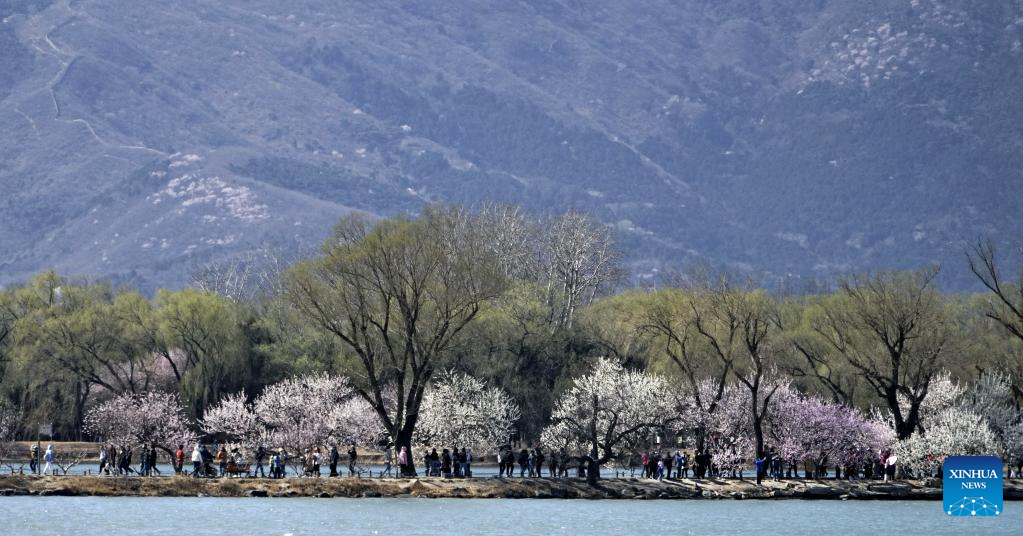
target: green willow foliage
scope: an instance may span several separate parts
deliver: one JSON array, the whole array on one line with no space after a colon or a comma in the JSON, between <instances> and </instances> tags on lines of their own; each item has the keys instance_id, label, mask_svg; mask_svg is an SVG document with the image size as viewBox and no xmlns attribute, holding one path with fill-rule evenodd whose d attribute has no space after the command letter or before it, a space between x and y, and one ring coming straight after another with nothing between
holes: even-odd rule
<instances>
[{"instance_id":1,"label":"green willow foliage","mask_svg":"<svg viewBox=\"0 0 1023 536\"><path fill-rule=\"evenodd\" d=\"M0 404L21 409L23 437L39 423L54 423L58 439L79 439L86 409L116 395L159 390L177 392L194 419L225 394L243 390L251 399L267 385L295 375L323 372L346 375L368 393L374 381L407 382L409 397L419 397L435 367L465 372L506 390L521 406L517 435L534 441L550 418L558 393L602 356L659 373L691 393L705 380L755 391L770 380L787 379L798 389L864 409L875 406L892 411L899 436L908 437L921 429L919 410L935 376L944 370L966 383L997 370L1009 376L1017 401L1023 391L1023 337L1023 317L1014 316L1023 300L1018 283L998 277L992 249L976 248L973 268L990 292L971 296L940 293L933 284L936 269L848 277L833 292L785 297L720 277L653 290L608 291L608 284L579 289L574 322L563 322L559 266L583 266L564 254L544 265L542 252L575 251L542 240L567 240L570 232L553 238L527 225L521 235L501 232L516 228L518 213L497 211L471 217L458 210L435 209L418 220L394 219L376 223L350 219L342 222L320 256L290 267L267 286L231 299L208 289L161 290L152 298L126 288L43 273L21 286L0 290ZM703 411L713 411L721 390L694 397ZM387 352L376 365L387 365L368 377L366 352ZM358 330L379 321L393 322L387 330L367 335ZM405 369L392 363L429 358ZM399 418L393 433L412 433ZM340 336L367 337L350 344ZM419 410L405 398L409 413Z\"/></svg>"}]
</instances>

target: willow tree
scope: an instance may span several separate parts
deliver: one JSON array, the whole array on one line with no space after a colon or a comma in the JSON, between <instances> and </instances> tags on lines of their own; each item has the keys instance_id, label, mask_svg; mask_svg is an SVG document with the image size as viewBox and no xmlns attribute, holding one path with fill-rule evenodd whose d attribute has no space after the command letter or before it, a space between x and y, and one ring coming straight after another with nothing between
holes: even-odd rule
<instances>
[{"instance_id":1,"label":"willow tree","mask_svg":"<svg viewBox=\"0 0 1023 536\"><path fill-rule=\"evenodd\" d=\"M813 324L815 330L855 371L885 403L892 416L898 439L906 439L916 431L923 431L920 410L935 376L940 371L956 340L957 322L947 303L934 287L937 268L911 272L886 272L871 276L855 276L844 281L840 293L825 300Z\"/></svg>"},{"instance_id":2,"label":"willow tree","mask_svg":"<svg viewBox=\"0 0 1023 536\"><path fill-rule=\"evenodd\" d=\"M288 299L313 326L341 341L343 372L351 377L357 393L369 402L396 446L410 449L426 387L436 369L449 354L462 331L475 320L483 305L501 294L507 285L494 255L487 253L476 217L460 211L432 208L416 220L397 218L375 222L362 215L350 215L342 219L324 245L322 256L296 265L285 277Z\"/></svg>"},{"instance_id":3,"label":"willow tree","mask_svg":"<svg viewBox=\"0 0 1023 536\"><path fill-rule=\"evenodd\" d=\"M764 431L771 405L771 400L780 384L773 380L782 361L783 354L779 351L781 326L778 303L763 290L753 290L749 285L740 285L722 277L715 283L699 291L692 302L692 324L696 333L710 349L722 366L729 368L734 379L749 393L749 412L756 454L760 455L764 448Z\"/></svg>"},{"instance_id":4,"label":"willow tree","mask_svg":"<svg viewBox=\"0 0 1023 536\"><path fill-rule=\"evenodd\" d=\"M642 311L638 324L639 331L651 339L652 347L663 353L670 368L681 377L685 390L692 397L695 408L702 415L711 416L717 411L733 369L735 357L731 347L713 346L720 336L712 334L720 329L710 327L706 295L699 301L695 291L673 288L660 291L650 296L650 302ZM695 435L697 449L703 450L707 431L699 420ZM727 322L725 329L730 331L739 325ZM733 337L735 333L730 333L725 337ZM698 327L702 326L703 334Z\"/></svg>"}]
</instances>

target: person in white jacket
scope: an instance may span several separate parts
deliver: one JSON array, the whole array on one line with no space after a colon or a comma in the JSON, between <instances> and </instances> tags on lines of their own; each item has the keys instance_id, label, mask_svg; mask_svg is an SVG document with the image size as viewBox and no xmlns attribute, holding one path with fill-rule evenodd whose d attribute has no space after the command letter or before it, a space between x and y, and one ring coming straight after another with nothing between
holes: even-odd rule
<instances>
[{"instance_id":1,"label":"person in white jacket","mask_svg":"<svg viewBox=\"0 0 1023 536\"><path fill-rule=\"evenodd\" d=\"M194 469L192 475L194 477L199 477L202 469L203 463L202 456L199 444L196 444L191 455L191 460L193 464Z\"/></svg>"},{"instance_id":2,"label":"person in white jacket","mask_svg":"<svg viewBox=\"0 0 1023 536\"><path fill-rule=\"evenodd\" d=\"M44 455L45 466L41 474L46 475L50 471L51 465L54 461L54 453L53 449L52 444L48 445Z\"/></svg>"}]
</instances>

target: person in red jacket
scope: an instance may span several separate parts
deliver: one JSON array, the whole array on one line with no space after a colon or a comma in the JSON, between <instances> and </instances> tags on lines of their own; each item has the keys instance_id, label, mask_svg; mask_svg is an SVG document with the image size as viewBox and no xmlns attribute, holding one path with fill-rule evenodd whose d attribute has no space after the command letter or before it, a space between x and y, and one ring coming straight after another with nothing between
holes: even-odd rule
<instances>
[{"instance_id":1,"label":"person in red jacket","mask_svg":"<svg viewBox=\"0 0 1023 536\"><path fill-rule=\"evenodd\" d=\"M175 453L174 458L174 470L177 475L182 473L185 456L183 449L183 445L179 445Z\"/></svg>"}]
</instances>

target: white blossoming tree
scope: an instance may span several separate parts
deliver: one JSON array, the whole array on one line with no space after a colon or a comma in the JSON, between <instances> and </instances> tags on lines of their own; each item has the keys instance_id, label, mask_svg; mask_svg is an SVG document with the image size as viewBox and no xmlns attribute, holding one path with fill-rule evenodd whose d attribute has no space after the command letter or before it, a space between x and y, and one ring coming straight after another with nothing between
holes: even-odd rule
<instances>
[{"instance_id":1,"label":"white blossoming tree","mask_svg":"<svg viewBox=\"0 0 1023 536\"><path fill-rule=\"evenodd\" d=\"M224 434L228 439L249 447L260 445L283 447L294 454L310 447L344 444L374 444L385 434L374 411L366 402L356 395L347 378L321 374L289 379L269 386L249 405L242 394L230 395L208 410L201 424L204 431L211 434Z\"/></svg>"},{"instance_id":2,"label":"white blossoming tree","mask_svg":"<svg viewBox=\"0 0 1023 536\"><path fill-rule=\"evenodd\" d=\"M95 437L123 448L144 445L153 445L169 453L180 444L194 442L195 436L185 410L178 396L174 394L159 392L149 392L140 394L124 394L94 406L85 414L84 425L85 431Z\"/></svg>"},{"instance_id":3,"label":"white blossoming tree","mask_svg":"<svg viewBox=\"0 0 1023 536\"><path fill-rule=\"evenodd\" d=\"M483 381L462 373L449 372L434 381L427 391L420 409L420 414L415 436L417 443L437 446L441 445L466 446L477 448L493 448L509 441L513 424L521 417L519 407L507 393L498 387L488 385Z\"/></svg>"},{"instance_id":4,"label":"white blossoming tree","mask_svg":"<svg viewBox=\"0 0 1023 536\"><path fill-rule=\"evenodd\" d=\"M599 477L599 466L621 454L615 450L639 434L673 424L679 414L669 384L660 377L643 372L627 370L616 361L600 358L591 372L574 380L572 387L562 394L553 411L551 424L542 432L541 440L545 447L553 449L564 447L572 454L580 456L591 456L592 461L588 476L591 482Z\"/></svg>"},{"instance_id":5,"label":"white blossoming tree","mask_svg":"<svg viewBox=\"0 0 1023 536\"><path fill-rule=\"evenodd\" d=\"M920 409L922 432L897 443L894 449L904 466L917 476L933 473L941 461L948 456L975 455L998 455L1010 463L1023 456L1023 425L1013 397L1011 379L1002 372L989 372L982 375L975 384L967 387L954 380L946 371L936 377Z\"/></svg>"},{"instance_id":6,"label":"white blossoming tree","mask_svg":"<svg viewBox=\"0 0 1023 536\"><path fill-rule=\"evenodd\" d=\"M925 434L915 434L908 439L897 442L894 448L895 453L904 467L910 470L914 476L920 477L934 471L938 463L946 457L956 456L992 455L999 452L999 442L984 417L959 406L954 406L945 409L932 418Z\"/></svg>"}]
</instances>

